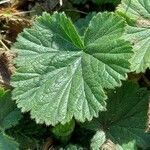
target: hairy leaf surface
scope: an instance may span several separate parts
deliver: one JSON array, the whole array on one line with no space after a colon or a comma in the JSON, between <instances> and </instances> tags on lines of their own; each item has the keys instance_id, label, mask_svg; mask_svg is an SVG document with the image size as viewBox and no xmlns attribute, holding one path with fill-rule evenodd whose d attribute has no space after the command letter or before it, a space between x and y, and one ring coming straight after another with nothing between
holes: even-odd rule
<instances>
[{"instance_id":1,"label":"hairy leaf surface","mask_svg":"<svg viewBox=\"0 0 150 150\"><path fill-rule=\"evenodd\" d=\"M95 145L96 140L97 141L101 141L103 140L96 137L101 137L100 131L101 132L105 132L106 139L111 140L115 145L116 143L116 148L121 149L127 150L127 149L131 150L135 150L137 145L145 149L148 148L150 139L150 134L146 133L145 132L147 116L148 102L149 93L146 89L142 88L139 88L136 84L128 82L127 82L120 88L113 92L109 92L108 107L107 106L108 111L106 112L102 112L99 117L99 119L95 119L91 122L85 124L86 128L88 128L95 131L98 131L92 141L92 145ZM99 147L101 146L101 142L99 142ZM119 143L121 147L118 146Z\"/></svg>"},{"instance_id":2,"label":"hairy leaf surface","mask_svg":"<svg viewBox=\"0 0 150 150\"><path fill-rule=\"evenodd\" d=\"M87 14L88 15L84 18L81 18L76 21L75 24L75 25L81 36L84 35L85 32L89 25L89 23L91 20L96 14L96 12L94 12Z\"/></svg>"},{"instance_id":3,"label":"hairy leaf surface","mask_svg":"<svg viewBox=\"0 0 150 150\"><path fill-rule=\"evenodd\" d=\"M99 150L102 145L102 143L103 145L106 140L105 133L105 132L101 130L102 131L97 131L93 138L92 137L91 144L91 149L94 150Z\"/></svg>"},{"instance_id":4,"label":"hairy leaf surface","mask_svg":"<svg viewBox=\"0 0 150 150\"><path fill-rule=\"evenodd\" d=\"M77 120L83 122L87 119L88 120L98 116L99 111L103 111L106 110L106 104L105 100L107 96L104 90L106 88L110 89L121 85L121 80L125 80L130 67L128 61L132 54L130 43L121 39L124 29L125 24L122 18L112 13L98 13L91 21L85 33L84 39L81 38L71 20L67 18L64 13L55 13L51 16L45 12L42 17L38 18L31 29L27 29L19 35L18 41L13 48L19 54L15 61L18 68L12 79L12 85L14 86L13 95L13 99L15 99L22 111L31 111L31 117L36 119L37 123L45 123L48 125L57 125L59 122L63 124L70 121L73 117Z\"/></svg>"},{"instance_id":5,"label":"hairy leaf surface","mask_svg":"<svg viewBox=\"0 0 150 150\"><path fill-rule=\"evenodd\" d=\"M131 62L132 65L131 66L132 71L136 71L137 73L142 72L146 72L144 71L148 68L150 68L150 32L150 1L148 0L122 0L122 4L119 6L117 11L127 18L129 24L126 29L126 33L125 38L133 42L134 44L134 50L135 54L132 59ZM134 23L131 24L132 20Z\"/></svg>"}]
</instances>

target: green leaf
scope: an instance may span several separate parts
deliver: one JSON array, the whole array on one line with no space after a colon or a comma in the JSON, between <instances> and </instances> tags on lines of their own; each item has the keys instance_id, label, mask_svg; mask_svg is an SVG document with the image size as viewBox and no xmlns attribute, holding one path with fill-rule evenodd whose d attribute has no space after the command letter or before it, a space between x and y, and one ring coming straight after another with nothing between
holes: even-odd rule
<instances>
[{"instance_id":1,"label":"green leaf","mask_svg":"<svg viewBox=\"0 0 150 150\"><path fill-rule=\"evenodd\" d=\"M11 92L9 91L4 91L4 89L0 88L0 128L1 130L5 130L11 128L11 127L16 125L21 118L22 117L21 112L17 109L15 104L11 99Z\"/></svg>"},{"instance_id":2,"label":"green leaf","mask_svg":"<svg viewBox=\"0 0 150 150\"><path fill-rule=\"evenodd\" d=\"M89 23L91 20L96 14L96 12L91 12L93 13L89 13L85 18L81 18L76 21L75 24L76 27L80 34L80 35L84 35L85 32L88 27Z\"/></svg>"},{"instance_id":3,"label":"green leaf","mask_svg":"<svg viewBox=\"0 0 150 150\"><path fill-rule=\"evenodd\" d=\"M18 143L13 140L15 139L13 139L5 134L6 133L0 132L0 150L19 150L19 144Z\"/></svg>"},{"instance_id":4,"label":"green leaf","mask_svg":"<svg viewBox=\"0 0 150 150\"><path fill-rule=\"evenodd\" d=\"M101 131L97 131L92 140L91 141L91 149L94 150L100 150L100 148L105 141L106 141L105 132Z\"/></svg>"},{"instance_id":5,"label":"green leaf","mask_svg":"<svg viewBox=\"0 0 150 150\"><path fill-rule=\"evenodd\" d=\"M40 148L38 141L38 140L33 137L29 137L25 135L23 134L25 133L18 133L17 135L17 133L12 136L16 138L15 139L19 144L19 148L22 150L36 150L34 149L38 150L39 146ZM42 142L39 144L44 144Z\"/></svg>"},{"instance_id":6,"label":"green leaf","mask_svg":"<svg viewBox=\"0 0 150 150\"><path fill-rule=\"evenodd\" d=\"M2 88L0 88L0 150L17 150L19 149L19 145L18 143L14 141L14 139L5 134L4 131L16 125L21 118L22 117L21 112L17 109L15 104L11 99L11 93L10 91L6 91Z\"/></svg>"},{"instance_id":7,"label":"green leaf","mask_svg":"<svg viewBox=\"0 0 150 150\"><path fill-rule=\"evenodd\" d=\"M137 73L142 72L146 72L144 71L148 68L150 68L150 32L150 4L149 0L122 0L122 4L118 7L117 12L118 12L126 18L128 18L127 20L129 25L128 25L126 29L126 33L125 37L128 41L129 40L134 43L134 50L135 54L131 60L131 69L132 71L136 71ZM131 21L135 22L131 24Z\"/></svg>"},{"instance_id":8,"label":"green leaf","mask_svg":"<svg viewBox=\"0 0 150 150\"><path fill-rule=\"evenodd\" d=\"M99 112L106 110L106 102L107 96L104 89L111 89L121 85L121 80L125 80L130 67L129 60L132 55L131 47L129 43L121 39L124 29L125 24L122 18L112 13L99 13L91 20L88 28L85 33L84 39L81 38L70 19L68 19L64 13L55 13L51 16L45 12L42 17L38 18L31 29L27 29L19 35L18 41L13 48L19 54L15 61L18 68L12 79L12 84L14 87L13 94L13 98L17 103L19 108L22 108L22 112L31 111L31 117L36 119L37 123L45 123L48 125L55 125L59 123L64 124L69 121L74 117L77 121L83 122L86 120L90 120L94 117L97 117Z\"/></svg>"},{"instance_id":9,"label":"green leaf","mask_svg":"<svg viewBox=\"0 0 150 150\"><path fill-rule=\"evenodd\" d=\"M149 14L150 5L149 1L145 0L122 0L122 2L118 7L117 11L125 15L131 19L135 21L136 20L140 18L150 19L150 12Z\"/></svg>"},{"instance_id":10,"label":"green leaf","mask_svg":"<svg viewBox=\"0 0 150 150\"><path fill-rule=\"evenodd\" d=\"M31 120L29 114L24 114L22 119L20 120L18 125L6 131L8 135L9 135L15 138L15 139L19 144L19 146L20 150L37 150L42 149L44 143L43 142L43 137L45 137L45 135L48 135L48 131L45 125L39 125L33 120Z\"/></svg>"},{"instance_id":11,"label":"green leaf","mask_svg":"<svg viewBox=\"0 0 150 150\"><path fill-rule=\"evenodd\" d=\"M145 88L139 88L137 84L129 82L130 83L127 82L120 88L113 92L111 91L109 92L109 96L107 110L108 111L100 113L99 119L95 119L91 122L87 123L85 123L85 127L91 130L102 132L105 132L106 139L107 139L111 140L114 144L118 145L118 143L121 147L119 149L128 150L133 150L137 149L136 145L137 145L144 149L148 148L150 139L150 134L146 133L145 132L147 116L148 103L149 93ZM95 135L97 140L93 142L92 145L96 142L99 141L100 146L101 144L101 139L97 139L97 135Z\"/></svg>"}]
</instances>

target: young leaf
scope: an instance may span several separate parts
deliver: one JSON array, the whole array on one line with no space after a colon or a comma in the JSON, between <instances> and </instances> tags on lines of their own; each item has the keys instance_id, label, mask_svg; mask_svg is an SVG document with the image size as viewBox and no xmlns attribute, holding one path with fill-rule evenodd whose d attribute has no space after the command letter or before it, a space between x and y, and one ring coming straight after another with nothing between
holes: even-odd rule
<instances>
[{"instance_id":1,"label":"young leaf","mask_svg":"<svg viewBox=\"0 0 150 150\"><path fill-rule=\"evenodd\" d=\"M5 130L11 128L11 127L16 125L21 118L22 117L21 112L17 109L15 104L11 99L11 92L9 91L4 91L4 89L0 88L0 129Z\"/></svg>"},{"instance_id":2,"label":"young leaf","mask_svg":"<svg viewBox=\"0 0 150 150\"><path fill-rule=\"evenodd\" d=\"M100 113L99 119L95 119L91 122L85 124L85 127L92 130L97 131L98 131L98 135L100 134L99 132L105 132L106 139L111 140L116 146L117 149L119 143L120 146L120 150L122 146L122 149L127 150L127 149L131 150L135 150L137 145L144 149L148 148L150 139L150 134L146 133L145 132L147 116L148 102L149 93L146 89L142 88L140 88L134 83L127 82L120 88L113 92L111 91L109 94L108 105L107 107L108 111ZM101 145L101 137L100 135L99 140L96 134L92 141L91 145L95 145L95 142L99 141L99 148Z\"/></svg>"},{"instance_id":3,"label":"young leaf","mask_svg":"<svg viewBox=\"0 0 150 150\"><path fill-rule=\"evenodd\" d=\"M129 24L126 29L126 33L125 38L133 42L134 44L134 50L135 54L132 59L131 62L131 69L132 71L136 71L137 73L141 72L145 72L146 69L150 67L150 44L150 2L149 0L122 0L122 4L118 7L117 11L126 18L128 18L128 20ZM132 21L135 23L130 23ZM131 21L129 21L130 18Z\"/></svg>"},{"instance_id":4,"label":"young leaf","mask_svg":"<svg viewBox=\"0 0 150 150\"><path fill-rule=\"evenodd\" d=\"M6 133L0 132L0 150L19 150L19 144L18 143L13 140L15 139L13 139L5 134Z\"/></svg>"},{"instance_id":5,"label":"young leaf","mask_svg":"<svg viewBox=\"0 0 150 150\"><path fill-rule=\"evenodd\" d=\"M132 55L131 47L129 43L121 39L124 29L125 24L122 18L112 13L98 13L90 22L88 29L86 30L84 40L80 36L70 19L68 19L64 13L55 13L51 16L45 12L42 17L38 18L31 29L27 29L19 35L18 41L13 48L19 54L15 62L18 68L12 79L12 84L14 87L13 94L13 98L18 103L18 107L23 109L21 111L31 111L31 117L36 119L37 123L45 123L48 125L55 125L59 123L65 124L65 123L70 121L73 117L77 120L83 122L87 119L88 120L98 116L99 111L103 111L106 110L106 104L105 99L107 98L104 89L110 89L121 85L121 80L125 80L130 67L129 60Z\"/></svg>"},{"instance_id":6,"label":"young leaf","mask_svg":"<svg viewBox=\"0 0 150 150\"><path fill-rule=\"evenodd\" d=\"M99 150L103 143L106 141L105 132L101 131L97 131L92 140L91 141L91 149L94 150Z\"/></svg>"}]
</instances>

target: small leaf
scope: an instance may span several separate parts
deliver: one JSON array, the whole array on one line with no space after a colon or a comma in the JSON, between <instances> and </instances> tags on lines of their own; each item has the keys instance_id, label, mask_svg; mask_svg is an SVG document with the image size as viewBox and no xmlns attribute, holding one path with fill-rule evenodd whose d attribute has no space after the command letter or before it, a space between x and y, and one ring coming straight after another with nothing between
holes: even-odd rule
<instances>
[{"instance_id":1,"label":"small leaf","mask_svg":"<svg viewBox=\"0 0 150 150\"><path fill-rule=\"evenodd\" d=\"M0 150L19 150L19 144L15 141L13 140L15 139L13 139L5 134L6 133L0 132Z\"/></svg>"},{"instance_id":2,"label":"small leaf","mask_svg":"<svg viewBox=\"0 0 150 150\"><path fill-rule=\"evenodd\" d=\"M11 92L9 91L4 91L4 89L0 88L0 127L3 131L4 130L11 128L11 127L16 125L21 118L22 117L21 112L17 109L15 104L11 99Z\"/></svg>"},{"instance_id":3,"label":"small leaf","mask_svg":"<svg viewBox=\"0 0 150 150\"><path fill-rule=\"evenodd\" d=\"M105 141L106 141L105 132L101 131L97 131L92 140L91 141L91 149L94 150L100 150L100 148Z\"/></svg>"},{"instance_id":4,"label":"small leaf","mask_svg":"<svg viewBox=\"0 0 150 150\"><path fill-rule=\"evenodd\" d=\"M126 29L126 33L125 37L128 41L129 40L134 43L134 51L135 53L132 59L131 60L131 69L132 71L136 71L137 73L141 72L145 72L146 69L150 67L150 44L150 4L149 0L122 0L122 4L118 6L117 12L124 16L125 18L129 18L127 20L129 25L128 25ZM131 24L131 21L135 22Z\"/></svg>"},{"instance_id":5,"label":"small leaf","mask_svg":"<svg viewBox=\"0 0 150 150\"><path fill-rule=\"evenodd\" d=\"M86 120L90 120L94 117L97 117L99 112L106 110L106 102L107 96L104 89L110 89L121 85L121 80L125 80L127 77L127 73L130 68L129 60L132 55L131 47L129 43L121 39L124 29L125 23L122 18L112 13L99 13L91 20L85 34L84 41L77 31L70 19L68 19L64 13L55 13L51 15L44 13L42 17L38 18L31 29L27 29L19 35L18 41L13 48L19 54L15 62L18 68L12 79L12 84L14 87L13 94L13 98L17 103L19 108L22 108L22 112L31 111L31 117L36 119L37 123L45 123L48 125L55 125L59 123L64 124L70 121L74 117L77 121L83 122Z\"/></svg>"},{"instance_id":6,"label":"small leaf","mask_svg":"<svg viewBox=\"0 0 150 150\"><path fill-rule=\"evenodd\" d=\"M95 119L91 122L85 124L84 126L89 129L92 130L100 132L105 132L106 139L111 140L118 148L119 149L128 150L133 150L137 149L136 145L144 149L149 148L150 134L146 133L145 132L147 116L148 99L149 95L149 91L148 91L144 88L139 88L137 84L129 82L127 82L120 88L113 92L111 91L109 92L109 96L107 110L108 111L100 113L99 119ZM99 143L101 146L101 139L95 139L100 142Z\"/></svg>"}]
</instances>

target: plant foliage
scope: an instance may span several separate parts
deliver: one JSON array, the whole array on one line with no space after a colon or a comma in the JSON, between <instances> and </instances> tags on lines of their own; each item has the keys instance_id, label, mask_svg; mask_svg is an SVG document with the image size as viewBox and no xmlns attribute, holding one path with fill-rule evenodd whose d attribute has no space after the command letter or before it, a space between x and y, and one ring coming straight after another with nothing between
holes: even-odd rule
<instances>
[{"instance_id":1,"label":"plant foliage","mask_svg":"<svg viewBox=\"0 0 150 150\"><path fill-rule=\"evenodd\" d=\"M123 40L121 37L123 33L125 24L124 20L120 17L112 13L99 13L91 20L83 38L79 34L70 19L63 13L55 13L51 15L44 13L43 16L38 18L31 29L27 29L19 35L18 41L13 48L18 54L18 56L15 62L18 68L12 79L12 84L15 88L13 91L13 99L15 99L19 108L22 108L22 111L31 111L31 117L36 119L37 123L45 123L48 125L55 125L58 123L65 123L71 120L73 117L77 120L83 122L87 119L88 120L98 116L99 111L103 111L106 110L106 101L107 96L103 88L113 89L117 86L121 86L121 80L125 80L127 77L127 73L129 70L129 60L132 55L131 47L129 42Z\"/></svg>"},{"instance_id":2,"label":"plant foliage","mask_svg":"<svg viewBox=\"0 0 150 150\"><path fill-rule=\"evenodd\" d=\"M147 111L149 92L144 88L139 88L137 84L130 82L126 82L122 87L117 89L114 91L110 91L108 95L107 107L107 111L100 114L99 118L95 119L91 122L87 123L85 123L85 127L92 130L97 131L97 132L94 137L93 137L91 146L93 150L99 150L99 149L106 140L111 140L115 145L116 149L127 150L133 150L137 149L136 146L137 145L145 149L149 147L150 135L150 134L144 133L145 128L146 128L145 124L147 117L146 118Z\"/></svg>"},{"instance_id":3,"label":"plant foliage","mask_svg":"<svg viewBox=\"0 0 150 150\"><path fill-rule=\"evenodd\" d=\"M0 150L150 150L150 144L150 86L150 0L36 0L27 0L18 1L0 0L0 87ZM13 18L3 15L4 13L11 14ZM35 14L42 14L36 18ZM17 37L19 31L23 31ZM111 10L115 12L107 12ZM6 79L7 83L3 80ZM4 59L3 55L6 55Z\"/></svg>"},{"instance_id":4,"label":"plant foliage","mask_svg":"<svg viewBox=\"0 0 150 150\"><path fill-rule=\"evenodd\" d=\"M15 150L19 149L19 145L18 143L14 141L14 139L5 134L5 130L6 130L17 124L18 124L18 122L21 118L21 112L17 109L15 104L11 99L11 95L10 91L5 91L4 89L0 88L0 149L3 150Z\"/></svg>"},{"instance_id":5,"label":"plant foliage","mask_svg":"<svg viewBox=\"0 0 150 150\"><path fill-rule=\"evenodd\" d=\"M127 18L129 24L126 29L126 33L125 38L129 40L134 43L134 51L135 53L131 61L131 67L132 71L136 71L137 73L142 72L146 72L144 71L148 68L150 68L150 46L150 4L149 0L122 0L122 4L118 7L117 11L126 18Z\"/></svg>"}]
</instances>

